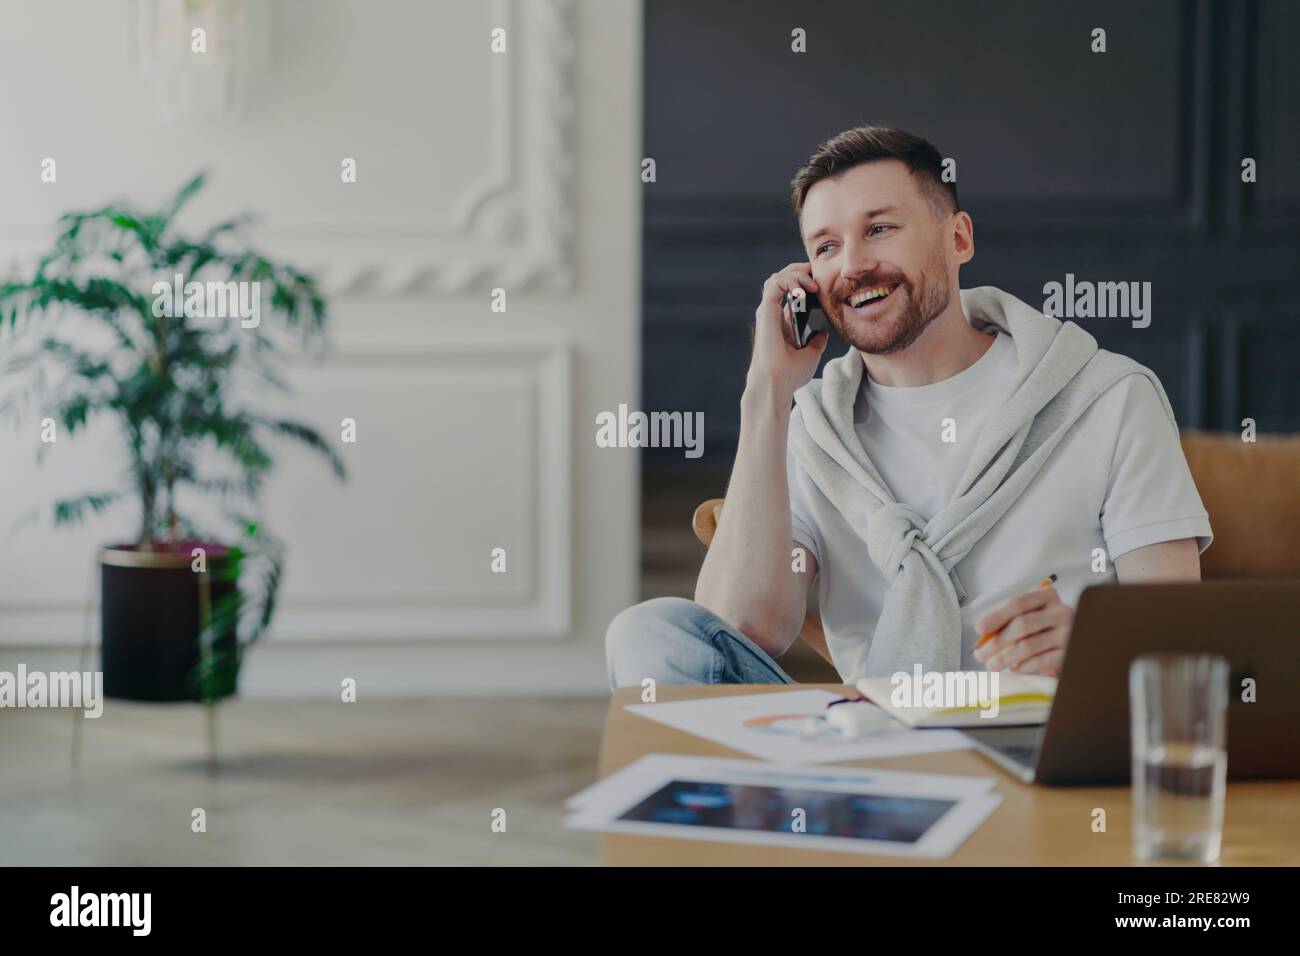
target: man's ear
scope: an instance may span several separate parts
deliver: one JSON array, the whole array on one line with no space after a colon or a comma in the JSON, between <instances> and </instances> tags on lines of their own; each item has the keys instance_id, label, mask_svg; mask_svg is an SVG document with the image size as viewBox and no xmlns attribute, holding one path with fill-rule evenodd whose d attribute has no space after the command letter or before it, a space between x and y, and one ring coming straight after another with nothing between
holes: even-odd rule
<instances>
[{"instance_id":1,"label":"man's ear","mask_svg":"<svg viewBox=\"0 0 1300 956\"><path fill-rule=\"evenodd\" d=\"M958 211L953 216L950 224L952 245L955 261L960 265L969 262L974 255L973 223L970 216L964 211Z\"/></svg>"}]
</instances>

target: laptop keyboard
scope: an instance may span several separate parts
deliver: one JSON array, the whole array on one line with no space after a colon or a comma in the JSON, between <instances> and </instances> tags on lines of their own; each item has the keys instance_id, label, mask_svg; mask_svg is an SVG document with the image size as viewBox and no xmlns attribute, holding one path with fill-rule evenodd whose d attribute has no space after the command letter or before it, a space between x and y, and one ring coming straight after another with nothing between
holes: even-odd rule
<instances>
[{"instance_id":1,"label":"laptop keyboard","mask_svg":"<svg viewBox=\"0 0 1300 956\"><path fill-rule=\"evenodd\" d=\"M1003 753L1012 760L1023 765L1031 767L1035 764L1036 748L1022 745L1010 745L1012 746L998 747L999 751Z\"/></svg>"}]
</instances>

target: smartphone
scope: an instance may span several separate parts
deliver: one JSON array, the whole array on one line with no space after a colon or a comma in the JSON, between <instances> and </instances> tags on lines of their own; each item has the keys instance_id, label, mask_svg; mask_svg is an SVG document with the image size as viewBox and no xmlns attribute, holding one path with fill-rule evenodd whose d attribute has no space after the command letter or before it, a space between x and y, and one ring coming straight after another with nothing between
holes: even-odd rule
<instances>
[{"instance_id":1,"label":"smartphone","mask_svg":"<svg viewBox=\"0 0 1300 956\"><path fill-rule=\"evenodd\" d=\"M803 289L803 296L788 292L783 297L783 313L791 324L793 339L797 348L804 348L816 332L827 330L827 325L825 315L821 308L817 298Z\"/></svg>"}]
</instances>

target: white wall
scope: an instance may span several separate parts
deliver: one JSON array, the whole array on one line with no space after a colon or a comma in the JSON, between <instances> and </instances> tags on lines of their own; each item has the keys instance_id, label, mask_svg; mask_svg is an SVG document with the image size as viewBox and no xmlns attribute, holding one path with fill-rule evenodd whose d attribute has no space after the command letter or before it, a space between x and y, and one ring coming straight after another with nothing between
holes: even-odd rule
<instances>
[{"instance_id":1,"label":"white wall","mask_svg":"<svg viewBox=\"0 0 1300 956\"><path fill-rule=\"evenodd\" d=\"M237 118L164 120L156 108L154 80L136 68L130 4L122 0L17 0L0 11L0 263L42 249L57 214L119 197L153 203L202 167L213 177L186 220L198 226L246 209L264 217L255 234L265 250L316 270L330 292L336 350L323 364L295 366L296 413L336 436L343 416L358 420L358 443L341 446L352 476L337 486L317 459L288 448L266 500L270 522L291 548L282 606L274 632L252 654L242 684L247 695L334 695L343 676L374 694L597 691L604 687L603 629L637 591L637 452L594 447L595 413L638 401L641 7L631 0L437 0L275 0L271 5L267 66L252 78L249 107ZM132 509L75 530L51 530L46 505L56 495L109 486L118 462L109 429L56 445L36 468L37 422L29 417L23 432L0 431L0 668L49 666L76 655L96 545L130 534ZM39 504L44 520L8 535L16 517ZM490 549L507 548L508 574L489 573ZM490 54L489 31L505 25L509 52ZM340 183L341 158L357 158L358 183ZM507 313L490 312L490 288L507 289ZM57 159L58 183L40 182L41 160Z\"/></svg>"}]
</instances>

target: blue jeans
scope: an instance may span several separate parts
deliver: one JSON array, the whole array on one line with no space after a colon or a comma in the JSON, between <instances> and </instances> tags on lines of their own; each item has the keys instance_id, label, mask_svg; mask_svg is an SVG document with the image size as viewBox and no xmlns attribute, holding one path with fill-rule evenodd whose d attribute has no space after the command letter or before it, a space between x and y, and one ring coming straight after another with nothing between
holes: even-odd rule
<instances>
[{"instance_id":1,"label":"blue jeans","mask_svg":"<svg viewBox=\"0 0 1300 956\"><path fill-rule=\"evenodd\" d=\"M647 677L659 684L795 684L770 655L703 606L681 597L661 597L637 604L621 612L612 620L606 635L607 662L611 690L623 686L640 686Z\"/></svg>"}]
</instances>

